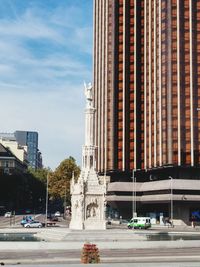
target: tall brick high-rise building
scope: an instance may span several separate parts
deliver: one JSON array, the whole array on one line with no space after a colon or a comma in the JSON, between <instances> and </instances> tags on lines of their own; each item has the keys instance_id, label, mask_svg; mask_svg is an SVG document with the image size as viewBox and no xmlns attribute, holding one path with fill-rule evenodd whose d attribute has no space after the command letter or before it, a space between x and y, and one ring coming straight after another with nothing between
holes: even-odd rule
<instances>
[{"instance_id":1,"label":"tall brick high-rise building","mask_svg":"<svg viewBox=\"0 0 200 267\"><path fill-rule=\"evenodd\" d=\"M97 164L97 171L111 176L110 193L110 203L114 203L118 207L128 207L132 200L130 183L125 183L131 180L131 174L134 169L137 180L137 205L140 213L156 211L167 213L173 196L175 217L179 218L184 204L187 209L183 220L188 221L192 211L196 210L200 203L200 85L200 0L94 0L94 94L96 111L96 122L95 133L98 159ZM169 184L173 181L173 189ZM156 209L152 203L156 203Z\"/></svg>"}]
</instances>

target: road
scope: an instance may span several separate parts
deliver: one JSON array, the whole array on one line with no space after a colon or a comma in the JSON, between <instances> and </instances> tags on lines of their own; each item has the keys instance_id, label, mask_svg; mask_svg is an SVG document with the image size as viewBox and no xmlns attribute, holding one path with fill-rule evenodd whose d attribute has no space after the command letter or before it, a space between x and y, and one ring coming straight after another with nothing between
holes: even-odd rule
<instances>
[{"instance_id":1,"label":"road","mask_svg":"<svg viewBox=\"0 0 200 267\"><path fill-rule=\"evenodd\" d=\"M13 216L10 218L5 218L4 216L0 216L0 228L3 228L11 226L16 227L21 227L21 225L20 223L23 217L24 216L29 215L33 217L35 219L41 222L45 222L45 215L43 214L23 214L21 215L17 215ZM56 222L56 225L65 227L68 226L68 221L63 220L62 216L61 218L60 216L58 219L58 222Z\"/></svg>"}]
</instances>

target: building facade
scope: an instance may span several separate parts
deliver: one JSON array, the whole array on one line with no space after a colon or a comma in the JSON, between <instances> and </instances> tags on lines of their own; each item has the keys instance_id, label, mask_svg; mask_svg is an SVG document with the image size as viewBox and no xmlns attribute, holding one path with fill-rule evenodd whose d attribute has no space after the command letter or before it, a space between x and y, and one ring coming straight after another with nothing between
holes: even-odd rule
<instances>
[{"instance_id":1,"label":"building facade","mask_svg":"<svg viewBox=\"0 0 200 267\"><path fill-rule=\"evenodd\" d=\"M38 134L37 132L29 131L15 131L15 133L14 134L17 141L20 145L27 146L28 159L29 165L30 166L34 169L36 169L41 168L42 164L41 159L42 161L40 150L39 152L38 145Z\"/></svg>"},{"instance_id":2,"label":"building facade","mask_svg":"<svg viewBox=\"0 0 200 267\"><path fill-rule=\"evenodd\" d=\"M187 179L195 181L200 179L199 169L200 165L200 1L184 0L99 0L94 0L94 90L96 113L96 123L95 132L98 154L97 171L111 176L111 182L131 181L132 171L138 182L148 183L145 193L141 190L138 191L138 205L142 207L140 211L155 209L152 203L160 204L158 196L160 191L165 195L164 206L159 209L167 211L171 196L170 186L163 182L163 186L156 189L156 183L151 181L169 180L173 178L173 200L181 210L181 196L188 205L188 214L200 204L200 188L187 188L186 184L181 188L180 179L187 183ZM112 184L113 202L117 205L128 206L131 201L131 189L124 196L124 191L115 189ZM144 193L146 197L144 203L140 198Z\"/></svg>"},{"instance_id":3,"label":"building facade","mask_svg":"<svg viewBox=\"0 0 200 267\"><path fill-rule=\"evenodd\" d=\"M27 147L25 146L20 146L17 141L13 140L5 140L4 138L0 138L0 142L4 147L9 148L10 151L22 162L26 164L28 164L27 153Z\"/></svg>"},{"instance_id":4,"label":"building facade","mask_svg":"<svg viewBox=\"0 0 200 267\"><path fill-rule=\"evenodd\" d=\"M11 150L4 146L0 143L0 176L3 175L10 175L26 173L27 171L27 166L26 162L21 161L18 157L16 157L14 153L11 152Z\"/></svg>"},{"instance_id":5,"label":"building facade","mask_svg":"<svg viewBox=\"0 0 200 267\"><path fill-rule=\"evenodd\" d=\"M29 131L16 131L13 133L0 133L0 140L1 138L4 142L5 145L6 141L9 148L8 142L12 143L17 142L18 144L18 146L23 147L27 154L27 158L28 164L31 168L36 169L42 168L42 157L41 153L38 148L38 134L37 132ZM17 155L14 151L15 150L12 150L14 154L15 153Z\"/></svg>"}]
</instances>

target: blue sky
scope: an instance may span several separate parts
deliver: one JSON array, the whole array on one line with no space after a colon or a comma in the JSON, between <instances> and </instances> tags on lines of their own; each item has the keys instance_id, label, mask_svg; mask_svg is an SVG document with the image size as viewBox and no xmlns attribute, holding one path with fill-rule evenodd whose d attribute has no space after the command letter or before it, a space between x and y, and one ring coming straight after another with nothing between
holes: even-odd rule
<instances>
[{"instance_id":1,"label":"blue sky","mask_svg":"<svg viewBox=\"0 0 200 267\"><path fill-rule=\"evenodd\" d=\"M84 96L83 81L89 82L92 81L92 43L93 36L92 21L92 0L0 0L0 95L1 99L0 112L0 132L13 132L16 130L27 130L38 131L39 135L39 147L43 155L44 166L54 168L64 159L71 155L77 160L79 165L81 161L81 151L84 140L84 113L85 101Z\"/></svg>"}]
</instances>

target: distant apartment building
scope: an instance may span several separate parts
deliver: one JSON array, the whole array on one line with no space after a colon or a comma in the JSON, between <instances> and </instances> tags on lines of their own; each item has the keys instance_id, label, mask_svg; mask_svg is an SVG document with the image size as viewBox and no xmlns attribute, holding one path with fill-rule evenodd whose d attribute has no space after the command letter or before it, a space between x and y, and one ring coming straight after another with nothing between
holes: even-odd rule
<instances>
[{"instance_id":1,"label":"distant apartment building","mask_svg":"<svg viewBox=\"0 0 200 267\"><path fill-rule=\"evenodd\" d=\"M12 153L10 149L4 146L0 143L0 175L9 175L25 173L27 170L27 163L23 162L20 160L18 158L14 153Z\"/></svg>"},{"instance_id":2,"label":"distant apartment building","mask_svg":"<svg viewBox=\"0 0 200 267\"><path fill-rule=\"evenodd\" d=\"M20 147L23 147L25 151L26 149L27 154L27 158L28 164L31 168L36 169L42 168L42 155L38 148L38 133L33 131L16 131L13 133L0 133L0 138L4 140L4 143L9 141L11 145L10 149L13 148L13 144L12 142L16 141ZM12 150L13 152L14 154L14 150Z\"/></svg>"},{"instance_id":3,"label":"distant apartment building","mask_svg":"<svg viewBox=\"0 0 200 267\"><path fill-rule=\"evenodd\" d=\"M19 143L15 140L7 140L3 138L0 138L0 142L4 147L9 148L9 149L20 161L25 163L28 164L28 163L27 146L23 146L19 145Z\"/></svg>"}]
</instances>

